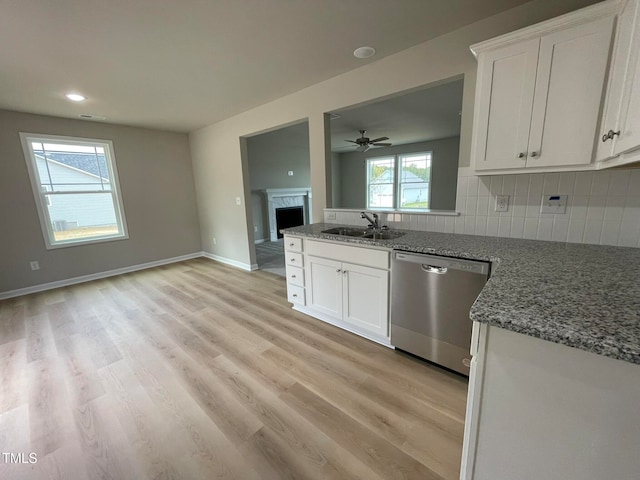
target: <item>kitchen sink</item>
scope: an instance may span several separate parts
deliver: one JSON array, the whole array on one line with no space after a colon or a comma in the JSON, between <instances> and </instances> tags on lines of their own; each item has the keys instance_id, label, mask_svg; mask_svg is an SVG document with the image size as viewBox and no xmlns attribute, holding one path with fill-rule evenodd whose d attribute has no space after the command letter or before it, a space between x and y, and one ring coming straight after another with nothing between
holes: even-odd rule
<instances>
[{"instance_id":1,"label":"kitchen sink","mask_svg":"<svg viewBox=\"0 0 640 480\"><path fill-rule=\"evenodd\" d=\"M365 228L355 228L341 227L332 228L327 230L322 231L322 233L337 235L343 236L358 237L362 237L371 232Z\"/></svg>"},{"instance_id":2,"label":"kitchen sink","mask_svg":"<svg viewBox=\"0 0 640 480\"><path fill-rule=\"evenodd\" d=\"M359 238L363 238L377 240L386 240L398 238L404 235L405 233L391 230L373 231L370 229L357 228L341 227L336 227L322 231L322 233Z\"/></svg>"}]
</instances>

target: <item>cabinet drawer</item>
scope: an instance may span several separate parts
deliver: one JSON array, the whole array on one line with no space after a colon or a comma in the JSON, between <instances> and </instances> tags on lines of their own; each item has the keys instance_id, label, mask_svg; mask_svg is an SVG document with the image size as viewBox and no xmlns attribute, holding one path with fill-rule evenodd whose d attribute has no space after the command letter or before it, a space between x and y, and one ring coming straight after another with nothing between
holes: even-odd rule
<instances>
[{"instance_id":1,"label":"cabinet drawer","mask_svg":"<svg viewBox=\"0 0 640 480\"><path fill-rule=\"evenodd\" d=\"M285 251L302 252L302 238L299 238L286 236L284 240L284 245Z\"/></svg>"},{"instance_id":2,"label":"cabinet drawer","mask_svg":"<svg viewBox=\"0 0 640 480\"><path fill-rule=\"evenodd\" d=\"M335 243L315 241L308 241L306 248L308 254L320 257L328 258L339 261L343 261L368 266L385 269L389 269L389 252L387 251L368 248L349 246Z\"/></svg>"},{"instance_id":3,"label":"cabinet drawer","mask_svg":"<svg viewBox=\"0 0 640 480\"><path fill-rule=\"evenodd\" d=\"M288 284L287 287L287 297L289 302L296 304L302 305L306 305L305 300L305 292L304 288L299 286Z\"/></svg>"},{"instance_id":4,"label":"cabinet drawer","mask_svg":"<svg viewBox=\"0 0 640 480\"><path fill-rule=\"evenodd\" d=\"M290 284L304 287L304 271L302 268L296 267L290 265L286 265L286 275L287 283Z\"/></svg>"},{"instance_id":5,"label":"cabinet drawer","mask_svg":"<svg viewBox=\"0 0 640 480\"><path fill-rule=\"evenodd\" d=\"M303 261L303 256L301 253L289 252L285 252L286 265L290 265L302 268L304 264Z\"/></svg>"}]
</instances>

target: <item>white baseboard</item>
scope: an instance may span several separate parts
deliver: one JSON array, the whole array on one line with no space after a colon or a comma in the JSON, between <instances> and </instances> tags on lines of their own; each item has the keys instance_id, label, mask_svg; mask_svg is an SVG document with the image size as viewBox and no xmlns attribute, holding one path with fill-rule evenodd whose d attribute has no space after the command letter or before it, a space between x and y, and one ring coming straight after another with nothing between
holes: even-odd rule
<instances>
[{"instance_id":1,"label":"white baseboard","mask_svg":"<svg viewBox=\"0 0 640 480\"><path fill-rule=\"evenodd\" d=\"M220 256L212 254L208 252L202 252L202 256L210 259L248 271L253 271L258 269L258 264L250 264L239 262L235 260Z\"/></svg>"},{"instance_id":2,"label":"white baseboard","mask_svg":"<svg viewBox=\"0 0 640 480\"><path fill-rule=\"evenodd\" d=\"M194 253L130 266L71 278L8 291L0 292L0 300L6 299L38 292L90 281L109 277L159 266L188 260L204 256L203 251Z\"/></svg>"}]
</instances>

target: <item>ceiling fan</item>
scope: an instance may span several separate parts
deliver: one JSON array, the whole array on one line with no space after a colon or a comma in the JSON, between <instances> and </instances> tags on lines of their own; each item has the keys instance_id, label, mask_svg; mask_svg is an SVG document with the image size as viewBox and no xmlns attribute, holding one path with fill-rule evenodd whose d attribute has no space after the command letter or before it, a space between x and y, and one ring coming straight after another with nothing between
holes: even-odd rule
<instances>
[{"instance_id":1,"label":"ceiling fan","mask_svg":"<svg viewBox=\"0 0 640 480\"><path fill-rule=\"evenodd\" d=\"M391 143L380 143L381 141L390 139L387 137L382 137L372 140L364 136L366 134L366 130L360 130L361 137L354 140L344 140L357 145L356 151L361 152L365 152L372 146L391 146Z\"/></svg>"}]
</instances>

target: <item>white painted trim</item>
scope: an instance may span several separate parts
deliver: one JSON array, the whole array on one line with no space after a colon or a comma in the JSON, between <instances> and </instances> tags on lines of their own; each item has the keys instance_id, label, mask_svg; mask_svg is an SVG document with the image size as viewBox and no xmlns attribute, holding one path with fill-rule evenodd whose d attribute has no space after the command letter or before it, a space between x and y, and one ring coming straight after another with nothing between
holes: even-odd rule
<instances>
[{"instance_id":1,"label":"white painted trim","mask_svg":"<svg viewBox=\"0 0 640 480\"><path fill-rule=\"evenodd\" d=\"M248 271L253 271L258 269L258 264L248 264L234 260L229 258L216 255L212 254L208 252L202 252L202 256L210 259Z\"/></svg>"},{"instance_id":2,"label":"white painted trim","mask_svg":"<svg viewBox=\"0 0 640 480\"><path fill-rule=\"evenodd\" d=\"M460 212L444 210L436 210L426 211L403 209L380 209L372 210L368 209L332 208L325 208L323 212L351 212L358 213L363 211L381 214L407 214L422 215L445 216L460 216Z\"/></svg>"},{"instance_id":3,"label":"white painted trim","mask_svg":"<svg viewBox=\"0 0 640 480\"><path fill-rule=\"evenodd\" d=\"M548 34L565 29L572 26L589 22L610 15L616 15L621 9L622 2L619 0L608 0L557 17L492 39L472 45L470 49L474 56L478 57L479 53Z\"/></svg>"},{"instance_id":4,"label":"white painted trim","mask_svg":"<svg viewBox=\"0 0 640 480\"><path fill-rule=\"evenodd\" d=\"M4 292L0 292L0 300L6 299L72 285L91 281L132 272L183 261L205 256L203 252L195 252L195 253L134 265L117 269L100 272L56 281Z\"/></svg>"}]
</instances>

